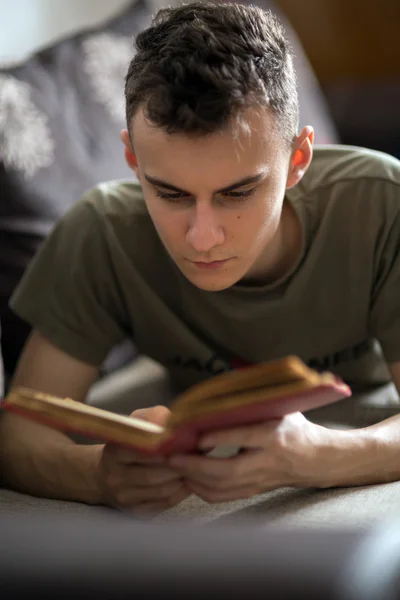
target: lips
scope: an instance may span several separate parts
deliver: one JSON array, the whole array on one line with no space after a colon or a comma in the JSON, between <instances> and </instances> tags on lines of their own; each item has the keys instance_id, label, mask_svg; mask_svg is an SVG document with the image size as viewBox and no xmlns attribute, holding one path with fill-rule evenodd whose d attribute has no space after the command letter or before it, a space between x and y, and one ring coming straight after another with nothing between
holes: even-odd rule
<instances>
[{"instance_id":1,"label":"lips","mask_svg":"<svg viewBox=\"0 0 400 600\"><path fill-rule=\"evenodd\" d=\"M194 261L196 265L197 264L202 264L207 265L220 263L227 262L228 259L220 259L222 260L208 261Z\"/></svg>"},{"instance_id":2,"label":"lips","mask_svg":"<svg viewBox=\"0 0 400 600\"><path fill-rule=\"evenodd\" d=\"M216 269L221 267L227 263L230 259L227 259L223 260L207 262L197 261L193 261L193 264L197 267L203 269Z\"/></svg>"}]
</instances>

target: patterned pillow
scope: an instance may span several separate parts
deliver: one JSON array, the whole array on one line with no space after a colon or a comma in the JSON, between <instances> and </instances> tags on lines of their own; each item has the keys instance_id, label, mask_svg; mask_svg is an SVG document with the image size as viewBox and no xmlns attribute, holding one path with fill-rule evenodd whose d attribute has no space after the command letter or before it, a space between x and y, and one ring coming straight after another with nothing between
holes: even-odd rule
<instances>
[{"instance_id":1,"label":"patterned pillow","mask_svg":"<svg viewBox=\"0 0 400 600\"><path fill-rule=\"evenodd\" d=\"M124 124L123 82L133 49L133 37L151 21L152 7L146 0L137 0L115 18L100 27L87 30L59 42L33 55L21 64L0 68L0 180L1 202L0 237L0 318L2 325L2 346L5 371L10 375L13 371L19 354L29 331L29 326L13 314L7 307L8 299L32 257L57 220L85 191L102 180L134 177L125 163L119 133ZM134 356L134 348L125 344L123 350L115 351L104 367L113 369Z\"/></svg>"}]
</instances>

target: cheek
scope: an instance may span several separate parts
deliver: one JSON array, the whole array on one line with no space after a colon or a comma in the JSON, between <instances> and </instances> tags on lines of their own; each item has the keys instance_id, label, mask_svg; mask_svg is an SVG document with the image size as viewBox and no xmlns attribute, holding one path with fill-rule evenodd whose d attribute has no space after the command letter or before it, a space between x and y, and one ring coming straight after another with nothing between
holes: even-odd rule
<instances>
[{"instance_id":1,"label":"cheek","mask_svg":"<svg viewBox=\"0 0 400 600\"><path fill-rule=\"evenodd\" d=\"M259 196L255 202L247 207L238 218L237 222L241 228L245 229L248 233L254 237L263 236L266 229L273 228L279 220L281 211L282 202L276 198L268 199L268 196L264 193Z\"/></svg>"},{"instance_id":2,"label":"cheek","mask_svg":"<svg viewBox=\"0 0 400 600\"><path fill-rule=\"evenodd\" d=\"M265 226L269 224L272 225L279 221L286 188L286 178L283 171L276 173L274 177L271 177L269 184L262 193L263 200L259 218L261 223Z\"/></svg>"},{"instance_id":3,"label":"cheek","mask_svg":"<svg viewBox=\"0 0 400 600\"><path fill-rule=\"evenodd\" d=\"M285 186L280 185L276 185L260 191L254 203L250 204L237 217L236 234L242 238L246 238L249 245L253 245L258 246L259 242L263 244L274 237L280 222Z\"/></svg>"},{"instance_id":4,"label":"cheek","mask_svg":"<svg viewBox=\"0 0 400 600\"><path fill-rule=\"evenodd\" d=\"M258 206L256 210L248 211L242 215L240 220L238 221L240 229L237 235L246 240L247 245L256 247L268 237L272 237L276 220L270 206L266 206L265 202L260 206Z\"/></svg>"},{"instance_id":5,"label":"cheek","mask_svg":"<svg viewBox=\"0 0 400 600\"><path fill-rule=\"evenodd\" d=\"M149 201L146 204L150 215L157 231L162 240L167 246L171 246L182 237L184 229L184 222L183 215L176 211L171 210L168 206L164 206L162 203Z\"/></svg>"}]
</instances>

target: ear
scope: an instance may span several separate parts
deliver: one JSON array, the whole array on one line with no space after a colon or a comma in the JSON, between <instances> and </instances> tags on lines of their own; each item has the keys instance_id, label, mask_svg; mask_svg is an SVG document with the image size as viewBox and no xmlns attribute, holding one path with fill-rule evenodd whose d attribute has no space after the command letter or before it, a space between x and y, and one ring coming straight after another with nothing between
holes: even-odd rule
<instances>
[{"instance_id":1,"label":"ear","mask_svg":"<svg viewBox=\"0 0 400 600\"><path fill-rule=\"evenodd\" d=\"M128 131L125 129L120 132L120 138L124 145L124 149L125 159L129 167L134 170L135 173L138 178L138 165L137 160L132 147Z\"/></svg>"},{"instance_id":2,"label":"ear","mask_svg":"<svg viewBox=\"0 0 400 600\"><path fill-rule=\"evenodd\" d=\"M314 132L313 128L310 126L305 126L295 139L293 144L289 170L286 187L288 189L295 186L300 181L307 170L311 162L313 154Z\"/></svg>"}]
</instances>

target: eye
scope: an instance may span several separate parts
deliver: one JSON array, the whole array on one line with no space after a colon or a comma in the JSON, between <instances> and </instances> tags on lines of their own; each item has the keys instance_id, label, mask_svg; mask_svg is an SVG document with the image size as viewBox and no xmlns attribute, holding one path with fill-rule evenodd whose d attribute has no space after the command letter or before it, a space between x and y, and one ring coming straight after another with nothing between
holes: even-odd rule
<instances>
[{"instance_id":1,"label":"eye","mask_svg":"<svg viewBox=\"0 0 400 600\"><path fill-rule=\"evenodd\" d=\"M175 193L166 193L159 191L161 190L156 190L156 196L168 201L172 202L187 198L189 197L185 194L181 192Z\"/></svg>"},{"instance_id":2,"label":"eye","mask_svg":"<svg viewBox=\"0 0 400 600\"><path fill-rule=\"evenodd\" d=\"M232 198L241 199L251 196L255 191L256 188L252 188L252 189L239 192L232 191L224 193L224 196L227 196Z\"/></svg>"},{"instance_id":3,"label":"eye","mask_svg":"<svg viewBox=\"0 0 400 600\"><path fill-rule=\"evenodd\" d=\"M160 190L156 190L156 196L173 203L189 198L189 196L182 192L173 193L169 193L161 192ZM256 188L251 188L253 189L242 191L235 192L237 191L224 192L223 196L235 199L239 201L244 199L250 196L254 193Z\"/></svg>"}]
</instances>

